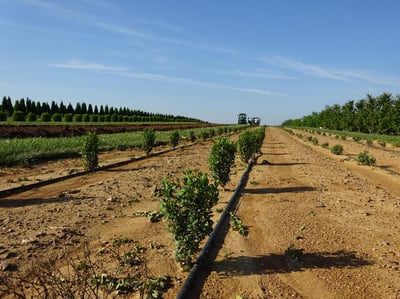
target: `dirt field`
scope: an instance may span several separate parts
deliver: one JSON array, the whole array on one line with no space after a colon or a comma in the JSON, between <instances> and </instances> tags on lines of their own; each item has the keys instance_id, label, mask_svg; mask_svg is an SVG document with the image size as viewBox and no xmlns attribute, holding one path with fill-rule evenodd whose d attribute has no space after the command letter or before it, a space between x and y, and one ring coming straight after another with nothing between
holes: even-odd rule
<instances>
[{"instance_id":1,"label":"dirt field","mask_svg":"<svg viewBox=\"0 0 400 299\"><path fill-rule=\"evenodd\" d=\"M400 298L400 149L375 147L371 148L359 143L316 135L320 143L329 142L330 146L340 142L344 148L343 156L334 156L329 150L293 136L278 128L267 128L266 137L261 154L252 170L237 211L248 231L245 237L231 230L220 244L215 261L209 261L192 294L193 298L305 298ZM186 275L174 261L172 236L165 231L165 222L151 223L147 217L137 217L138 212L158 210L159 204L153 193L165 175L181 176L183 170L188 168L208 171L207 160L211 143L201 143L190 147L107 171L100 172L10 197L0 199L0 263L10 265L3 273L24 271L34 259L53 254L62 255L67 251L78 254L87 240L94 251L122 235L135 240L145 248L144 256L150 276L169 275L173 283L163 298L175 298ZM79 167L77 161L70 160L47 165L43 164L34 169L1 169L0 185L24 183L17 178L32 178L46 172L51 176ZM224 207L245 168L238 160L231 182L224 191L220 190L220 201L216 208ZM366 148L377 160L376 167L358 165L354 158ZM108 161L122 159L124 155L134 156L140 153L119 152L117 157L110 153L102 157Z\"/></svg>"}]
</instances>

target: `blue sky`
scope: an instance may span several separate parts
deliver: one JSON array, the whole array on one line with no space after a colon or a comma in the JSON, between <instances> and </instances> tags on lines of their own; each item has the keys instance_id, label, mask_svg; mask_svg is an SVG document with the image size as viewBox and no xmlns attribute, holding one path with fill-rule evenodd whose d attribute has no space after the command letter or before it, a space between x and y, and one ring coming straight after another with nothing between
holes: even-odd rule
<instances>
[{"instance_id":1,"label":"blue sky","mask_svg":"<svg viewBox=\"0 0 400 299\"><path fill-rule=\"evenodd\" d=\"M187 116L218 123L235 123L239 112L261 117L263 124L276 125L287 119L301 117L315 111L319 112L326 106L364 98L366 94L377 95L386 92L400 95L400 0L337 0L333 1L311 0L254 0L250 1L222 0L157 0L152 1L118 0L0 0L0 97L9 96L14 100L24 97L37 101L57 101L126 107L152 112Z\"/></svg>"}]
</instances>

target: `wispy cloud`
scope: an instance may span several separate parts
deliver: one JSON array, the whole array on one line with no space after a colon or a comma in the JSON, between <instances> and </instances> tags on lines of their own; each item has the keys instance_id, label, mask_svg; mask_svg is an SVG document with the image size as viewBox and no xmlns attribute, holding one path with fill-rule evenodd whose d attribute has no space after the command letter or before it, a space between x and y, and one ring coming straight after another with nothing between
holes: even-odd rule
<instances>
[{"instance_id":1,"label":"wispy cloud","mask_svg":"<svg viewBox=\"0 0 400 299\"><path fill-rule=\"evenodd\" d=\"M120 67L108 66L102 64L90 63L82 63L79 61L73 60L66 63L56 63L51 65L58 68L72 69L79 70L95 71L100 72L122 72L127 71L130 69L124 67Z\"/></svg>"},{"instance_id":2,"label":"wispy cloud","mask_svg":"<svg viewBox=\"0 0 400 299\"><path fill-rule=\"evenodd\" d=\"M116 25L108 23L102 22L97 22L93 24L100 28L111 31L115 33L132 36L148 40L155 41L172 44L194 48L210 51L225 53L234 54L237 52L233 49L226 48L224 47L211 45L207 43L203 42L195 42L174 38L158 36L150 33L146 33L142 31L123 26Z\"/></svg>"},{"instance_id":3,"label":"wispy cloud","mask_svg":"<svg viewBox=\"0 0 400 299\"><path fill-rule=\"evenodd\" d=\"M342 73L334 70L325 69L319 66L308 64L302 63L304 62L294 61L284 57L278 56L273 57L267 57L260 59L264 62L271 65L277 66L284 69L287 69L301 73L312 76L324 78L331 79L347 81L349 80L348 76L343 75Z\"/></svg>"},{"instance_id":4,"label":"wispy cloud","mask_svg":"<svg viewBox=\"0 0 400 299\"><path fill-rule=\"evenodd\" d=\"M232 73L235 75L245 77L249 77L267 79L293 79L294 77L289 76L281 72L270 70L262 70L250 71L236 70Z\"/></svg>"},{"instance_id":5,"label":"wispy cloud","mask_svg":"<svg viewBox=\"0 0 400 299\"><path fill-rule=\"evenodd\" d=\"M307 64L299 61L295 61L285 57L277 56L272 57L265 57L260 60L266 63L280 68L289 70L301 73L307 75L315 77L352 82L350 81L358 80L367 81L373 83L389 85L395 86L399 80L386 76L377 74L370 71L363 70L349 69L343 69L325 68L317 65Z\"/></svg>"},{"instance_id":6,"label":"wispy cloud","mask_svg":"<svg viewBox=\"0 0 400 299\"><path fill-rule=\"evenodd\" d=\"M190 78L171 76L161 74L141 72L137 72L125 67L111 66L95 63L88 63L77 61L71 61L64 63L56 63L51 65L52 67L67 69L107 73L114 75L145 80L187 84L195 85L210 88L214 88L234 90L248 93L273 96L283 96L283 94L263 89L251 88L245 88L241 87L196 80Z\"/></svg>"},{"instance_id":7,"label":"wispy cloud","mask_svg":"<svg viewBox=\"0 0 400 299\"><path fill-rule=\"evenodd\" d=\"M83 21L81 20L91 20L92 16L84 12L80 9L76 9L68 8L65 6L53 2L41 0L23 0L23 3L49 13L55 16L70 19ZM75 3L71 1L70 3Z\"/></svg>"}]
</instances>

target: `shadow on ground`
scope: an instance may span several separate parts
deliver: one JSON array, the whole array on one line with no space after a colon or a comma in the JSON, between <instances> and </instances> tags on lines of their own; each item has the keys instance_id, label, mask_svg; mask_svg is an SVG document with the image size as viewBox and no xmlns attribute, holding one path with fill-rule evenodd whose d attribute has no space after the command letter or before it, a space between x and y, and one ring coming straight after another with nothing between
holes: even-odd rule
<instances>
[{"instance_id":1,"label":"shadow on ground","mask_svg":"<svg viewBox=\"0 0 400 299\"><path fill-rule=\"evenodd\" d=\"M337 251L337 252L302 253L296 260L285 254L273 254L251 257L243 256L228 258L222 261L218 261L213 263L215 271L222 275L229 276L241 276L257 274L265 274L286 273L303 271L309 269L334 268L355 268L373 264L371 261L365 260L356 256L356 252Z\"/></svg>"},{"instance_id":2,"label":"shadow on ground","mask_svg":"<svg viewBox=\"0 0 400 299\"><path fill-rule=\"evenodd\" d=\"M261 188L245 188L243 192L243 193L254 194L269 194L288 193L292 193L309 192L314 191L317 189L316 188L309 186L294 186L292 187L281 187Z\"/></svg>"}]
</instances>

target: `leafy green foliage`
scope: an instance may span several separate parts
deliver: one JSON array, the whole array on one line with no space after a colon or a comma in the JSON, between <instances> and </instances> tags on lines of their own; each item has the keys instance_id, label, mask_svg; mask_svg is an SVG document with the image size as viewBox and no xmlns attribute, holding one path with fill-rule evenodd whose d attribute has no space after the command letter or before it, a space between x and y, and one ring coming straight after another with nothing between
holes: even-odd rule
<instances>
[{"instance_id":1,"label":"leafy green foliage","mask_svg":"<svg viewBox=\"0 0 400 299\"><path fill-rule=\"evenodd\" d=\"M192 130L190 130L189 133L189 138L191 142L197 141L196 140L197 138L195 132Z\"/></svg>"},{"instance_id":2,"label":"leafy green foliage","mask_svg":"<svg viewBox=\"0 0 400 299\"><path fill-rule=\"evenodd\" d=\"M146 155L149 155L155 144L155 140L156 138L154 129L150 128L146 128L143 132L143 139L142 148L146 153Z\"/></svg>"},{"instance_id":3,"label":"leafy green foliage","mask_svg":"<svg viewBox=\"0 0 400 299\"><path fill-rule=\"evenodd\" d=\"M212 229L212 208L218 200L218 191L217 184L211 184L206 173L199 172L196 176L191 170L186 170L182 179L177 179L174 181L164 178L162 182L162 186L157 194L161 199L161 211L164 215L163 219L167 222L167 230L173 234L176 249L175 252L176 259L181 262L185 269L189 270L192 264L192 258L199 250L199 246L203 239L211 233Z\"/></svg>"},{"instance_id":4,"label":"leafy green foliage","mask_svg":"<svg viewBox=\"0 0 400 299\"><path fill-rule=\"evenodd\" d=\"M339 144L337 144L333 146L331 150L332 153L336 155L341 155L343 152L343 146Z\"/></svg>"},{"instance_id":5,"label":"leafy green foliage","mask_svg":"<svg viewBox=\"0 0 400 299\"><path fill-rule=\"evenodd\" d=\"M7 121L8 116L6 112L2 111L0 111L0 121Z\"/></svg>"},{"instance_id":6,"label":"leafy green foliage","mask_svg":"<svg viewBox=\"0 0 400 299\"><path fill-rule=\"evenodd\" d=\"M23 112L21 111L14 111L11 117L12 121L18 121L16 122L25 121L25 116Z\"/></svg>"},{"instance_id":7,"label":"leafy green foliage","mask_svg":"<svg viewBox=\"0 0 400 299\"><path fill-rule=\"evenodd\" d=\"M173 130L170 134L170 143L174 149L178 144L180 139L180 134L178 130Z\"/></svg>"},{"instance_id":8,"label":"leafy green foliage","mask_svg":"<svg viewBox=\"0 0 400 299\"><path fill-rule=\"evenodd\" d=\"M250 159L254 157L255 151L255 137L252 131L246 131L239 135L239 136L237 144L238 146L238 150L239 156L242 161L246 163L248 163Z\"/></svg>"},{"instance_id":9,"label":"leafy green foliage","mask_svg":"<svg viewBox=\"0 0 400 299\"><path fill-rule=\"evenodd\" d=\"M375 165L376 161L376 158L374 156L370 155L368 151L365 150L359 154L357 159L360 164L365 165Z\"/></svg>"},{"instance_id":10,"label":"leafy green foliage","mask_svg":"<svg viewBox=\"0 0 400 299\"><path fill-rule=\"evenodd\" d=\"M230 219L230 223L233 230L239 232L239 234L244 235L244 236L248 234L248 230L243 225L242 221L239 216L231 212L229 213Z\"/></svg>"},{"instance_id":11,"label":"leafy green foliage","mask_svg":"<svg viewBox=\"0 0 400 299\"><path fill-rule=\"evenodd\" d=\"M61 122L63 118L63 115L60 113L56 113L52 114L52 118L51 116L52 121L57 122Z\"/></svg>"},{"instance_id":12,"label":"leafy green foliage","mask_svg":"<svg viewBox=\"0 0 400 299\"><path fill-rule=\"evenodd\" d=\"M37 115L35 113L31 112L29 112L26 118L26 121L31 122L35 122L37 119Z\"/></svg>"},{"instance_id":13,"label":"leafy green foliage","mask_svg":"<svg viewBox=\"0 0 400 299\"><path fill-rule=\"evenodd\" d=\"M233 165L235 161L236 147L235 143L231 142L227 137L220 137L215 140L212 146L211 151L208 162L211 171L211 175L221 186L225 186L229 182L230 178L230 172Z\"/></svg>"},{"instance_id":14,"label":"leafy green foliage","mask_svg":"<svg viewBox=\"0 0 400 299\"><path fill-rule=\"evenodd\" d=\"M239 156L243 162L248 163L250 159L254 158L255 154L260 151L263 141L265 137L265 127L263 127L253 130L248 130L240 134L237 143Z\"/></svg>"},{"instance_id":15,"label":"leafy green foliage","mask_svg":"<svg viewBox=\"0 0 400 299\"><path fill-rule=\"evenodd\" d=\"M321 144L321 147L326 148L330 145L329 144L328 142L325 142Z\"/></svg>"},{"instance_id":16,"label":"leafy green foliage","mask_svg":"<svg viewBox=\"0 0 400 299\"><path fill-rule=\"evenodd\" d=\"M86 137L84 141L83 150L82 148L83 165L85 169L92 170L98 167L98 137L96 132L89 132Z\"/></svg>"}]
</instances>

